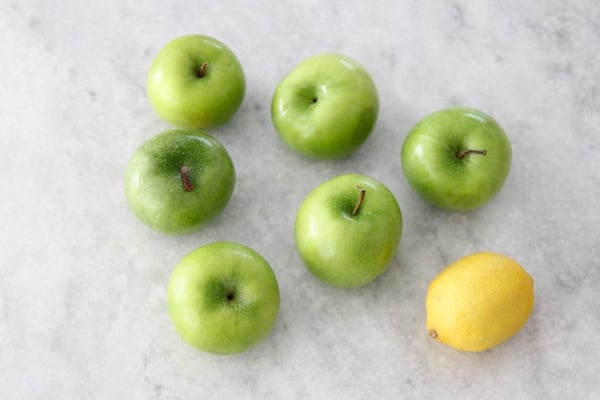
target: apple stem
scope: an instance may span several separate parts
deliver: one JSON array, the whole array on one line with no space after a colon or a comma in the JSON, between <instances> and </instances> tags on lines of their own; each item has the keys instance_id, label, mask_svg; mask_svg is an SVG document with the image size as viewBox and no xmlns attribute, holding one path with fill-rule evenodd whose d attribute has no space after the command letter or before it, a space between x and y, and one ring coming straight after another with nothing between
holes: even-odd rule
<instances>
[{"instance_id":1,"label":"apple stem","mask_svg":"<svg viewBox=\"0 0 600 400\"><path fill-rule=\"evenodd\" d=\"M462 159L468 154L475 154L484 155L484 157L487 153L487 150L478 150L466 149L458 152L456 156L460 159Z\"/></svg>"},{"instance_id":2,"label":"apple stem","mask_svg":"<svg viewBox=\"0 0 600 400\"><path fill-rule=\"evenodd\" d=\"M362 204L363 203L366 192L366 190L362 187L358 185L356 185L356 188L359 189L359 197L357 202L352 212L353 217L354 216L357 215Z\"/></svg>"},{"instance_id":3,"label":"apple stem","mask_svg":"<svg viewBox=\"0 0 600 400\"><path fill-rule=\"evenodd\" d=\"M193 186L190 180L188 175L189 169L187 166L183 166L180 171L184 190L189 192L193 190Z\"/></svg>"},{"instance_id":4,"label":"apple stem","mask_svg":"<svg viewBox=\"0 0 600 400\"><path fill-rule=\"evenodd\" d=\"M206 70L209 62L203 61L200 66L196 72L196 76L199 78L201 78L205 76L206 74Z\"/></svg>"}]
</instances>

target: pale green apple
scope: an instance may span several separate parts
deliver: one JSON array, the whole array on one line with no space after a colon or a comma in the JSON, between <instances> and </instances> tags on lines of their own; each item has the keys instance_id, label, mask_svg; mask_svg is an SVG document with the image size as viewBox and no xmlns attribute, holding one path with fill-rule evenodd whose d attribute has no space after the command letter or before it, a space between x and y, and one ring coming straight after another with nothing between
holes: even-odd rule
<instances>
[{"instance_id":1,"label":"pale green apple","mask_svg":"<svg viewBox=\"0 0 600 400\"><path fill-rule=\"evenodd\" d=\"M413 127L404 140L401 157L404 174L411 187L421 196L435 206L451 210L470 210L480 207L494 197L504 184L511 166L512 151L510 142L505 132L493 118L480 110L466 107L454 107L435 112L425 117Z\"/></svg>"},{"instance_id":2,"label":"pale green apple","mask_svg":"<svg viewBox=\"0 0 600 400\"><path fill-rule=\"evenodd\" d=\"M175 126L189 128L210 128L227 122L236 112L242 103L245 91L245 78L241 65L232 50L216 39L203 35L188 35L174 39L162 48L152 62L147 77L147 93L152 106L158 115Z\"/></svg>"},{"instance_id":3,"label":"pale green apple","mask_svg":"<svg viewBox=\"0 0 600 400\"><path fill-rule=\"evenodd\" d=\"M171 130L162 133L145 142L134 154L128 164L125 181L126 196L132 210L139 219L150 227L165 233L180 234L192 232L202 227L225 208L231 197L235 183L235 172L233 163L227 151L216 139L201 130Z\"/></svg>"},{"instance_id":4,"label":"pale green apple","mask_svg":"<svg viewBox=\"0 0 600 400\"><path fill-rule=\"evenodd\" d=\"M321 184L306 197L297 213L295 221L295 237L297 249L305 265L315 276L331 286L343 288L351 288L365 285L380 275L388 268L398 249L402 231L402 217L400 208L394 196L384 184L371 177L359 174L344 174L329 180Z\"/></svg>"},{"instance_id":5,"label":"pale green apple","mask_svg":"<svg viewBox=\"0 0 600 400\"><path fill-rule=\"evenodd\" d=\"M279 135L288 146L303 155L318 159L336 159L347 157L362 145L372 132L377 119L379 108L378 94L374 81L366 70L355 60L345 55L332 53L326 53L307 58L298 65L281 80L274 93L271 106L271 113L274 126Z\"/></svg>"},{"instance_id":6,"label":"pale green apple","mask_svg":"<svg viewBox=\"0 0 600 400\"><path fill-rule=\"evenodd\" d=\"M245 351L263 340L271 331L276 321L280 303L279 287L273 270L264 258L253 250L241 244L229 242L215 242L198 248L183 258L176 267L169 280L167 293L169 312L176 330L185 342L200 350L217 354L230 354Z\"/></svg>"}]
</instances>

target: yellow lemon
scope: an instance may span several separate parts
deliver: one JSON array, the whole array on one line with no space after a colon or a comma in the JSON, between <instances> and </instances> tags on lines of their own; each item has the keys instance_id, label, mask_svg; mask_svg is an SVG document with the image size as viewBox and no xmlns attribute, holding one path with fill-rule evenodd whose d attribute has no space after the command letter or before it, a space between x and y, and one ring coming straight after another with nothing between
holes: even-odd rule
<instances>
[{"instance_id":1,"label":"yellow lemon","mask_svg":"<svg viewBox=\"0 0 600 400\"><path fill-rule=\"evenodd\" d=\"M534 302L533 279L517 262L505 256L490 252L481 252L464 257L446 267L440 274L433 279L429 286L426 298L427 328L431 337L454 348L465 351L482 351L498 345L511 337L524 326L531 314Z\"/></svg>"}]
</instances>

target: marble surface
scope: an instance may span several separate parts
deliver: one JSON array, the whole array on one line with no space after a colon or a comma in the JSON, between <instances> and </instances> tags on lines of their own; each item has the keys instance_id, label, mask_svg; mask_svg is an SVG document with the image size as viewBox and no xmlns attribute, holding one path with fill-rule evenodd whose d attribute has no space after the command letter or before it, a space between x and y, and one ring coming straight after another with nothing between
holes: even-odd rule
<instances>
[{"instance_id":1,"label":"marble surface","mask_svg":"<svg viewBox=\"0 0 600 400\"><path fill-rule=\"evenodd\" d=\"M372 399L591 399L600 398L597 367L600 356L600 212L600 7L596 1L371 1L171 1L1 1L0 6L1 71L0 76L0 222L0 399ZM238 171L237 187L228 208L204 230L181 238L155 233L135 219L124 200L123 177L129 157L144 140L170 127L151 110L145 91L145 75L154 54L170 39L187 33L205 33L221 39L235 51L245 69L248 90L241 109L229 123L210 132L228 148ZM282 298L280 314L274 330L264 342L244 354L222 357L203 354L184 344L175 333L167 314L165 289L170 274L179 259L199 245L218 240L234 240L254 248L269 260L278 277ZM295 250L292 231L295 212L306 194L325 179L353 170L381 179L395 194L403 211L405 224L400 250L386 274L365 288L340 291L321 284L304 269ZM452 105L469 105L491 113L508 132L514 148L513 169L503 189L491 203L472 213L451 213L430 207L412 192L402 174L398 152L408 131L425 114ZM363 147L348 160L318 163L292 153L278 138L269 119L270 98L280 78L304 57L331 50L355 57L370 71L380 91L381 110L375 131ZM513 339L492 350L475 354L458 352L432 341L425 332L424 296L428 283L446 263L479 250L493 250L517 258L536 280L536 304L531 320Z\"/></svg>"}]
</instances>

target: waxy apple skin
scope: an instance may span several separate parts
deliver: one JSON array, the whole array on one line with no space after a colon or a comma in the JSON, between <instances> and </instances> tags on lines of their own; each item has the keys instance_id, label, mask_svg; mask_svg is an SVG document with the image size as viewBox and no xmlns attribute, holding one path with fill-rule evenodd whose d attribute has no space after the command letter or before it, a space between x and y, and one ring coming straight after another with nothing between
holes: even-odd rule
<instances>
[{"instance_id":1,"label":"waxy apple skin","mask_svg":"<svg viewBox=\"0 0 600 400\"><path fill-rule=\"evenodd\" d=\"M147 93L152 106L158 115L166 121L178 127L189 128L209 128L226 123L241 106L245 92L245 79L243 70L234 53L223 43L213 38L203 35L188 35L174 39L162 48L152 62L147 77Z\"/></svg>"},{"instance_id":2,"label":"waxy apple skin","mask_svg":"<svg viewBox=\"0 0 600 400\"><path fill-rule=\"evenodd\" d=\"M306 197L298 211L295 221L295 239L298 252L309 271L322 281L332 286L342 288L353 288L365 285L380 275L388 268L398 249L402 230L402 217L400 208L393 194L380 182L370 177L359 174L346 174L331 179L318 186ZM364 197L356 215L352 214L359 200L361 188L364 190Z\"/></svg>"},{"instance_id":3,"label":"waxy apple skin","mask_svg":"<svg viewBox=\"0 0 600 400\"><path fill-rule=\"evenodd\" d=\"M280 81L272 98L271 113L274 126L279 135L288 146L303 155L314 159L340 159L348 156L361 146L371 133L375 125L379 109L379 100L377 90L373 80L364 68L356 60L341 54L327 53L310 57L304 60Z\"/></svg>"},{"instance_id":4,"label":"waxy apple skin","mask_svg":"<svg viewBox=\"0 0 600 400\"><path fill-rule=\"evenodd\" d=\"M147 141L134 153L127 167L125 182L126 197L131 208L139 219L152 228L161 232L173 234L185 234L199 229L224 209L232 196L235 184L235 171L233 163L225 148L213 137L200 130L171 130L162 133Z\"/></svg>"},{"instance_id":5,"label":"waxy apple skin","mask_svg":"<svg viewBox=\"0 0 600 400\"><path fill-rule=\"evenodd\" d=\"M492 117L477 109L466 107L454 107L435 112L427 116L415 125L405 139L401 152L402 166L406 178L411 187L422 197L435 206L449 210L466 211L480 207L493 198L502 187L510 171L512 155L511 144L505 132ZM475 152L459 156L460 151L471 150Z\"/></svg>"},{"instance_id":6,"label":"waxy apple skin","mask_svg":"<svg viewBox=\"0 0 600 400\"><path fill-rule=\"evenodd\" d=\"M215 242L198 248L182 259L173 272L169 281L167 293L169 312L176 330L186 342L197 349L216 354L231 354L245 351L263 340L271 331L276 321L280 303L279 287L274 273L267 261L255 251L241 244L230 242Z\"/></svg>"}]
</instances>

